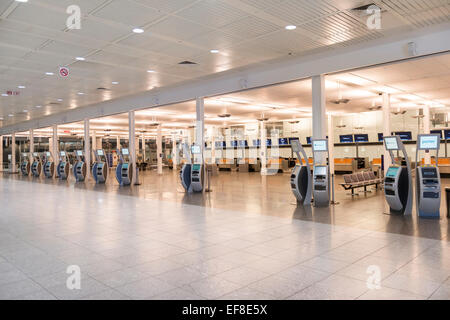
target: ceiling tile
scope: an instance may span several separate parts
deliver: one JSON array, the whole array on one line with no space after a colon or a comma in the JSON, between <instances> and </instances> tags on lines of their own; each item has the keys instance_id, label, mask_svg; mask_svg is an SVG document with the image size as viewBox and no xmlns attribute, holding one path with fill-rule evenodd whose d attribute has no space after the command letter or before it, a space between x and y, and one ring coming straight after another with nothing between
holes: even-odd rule
<instances>
[{"instance_id":1,"label":"ceiling tile","mask_svg":"<svg viewBox=\"0 0 450 320\"><path fill-rule=\"evenodd\" d=\"M199 0L135 0L135 2L143 4L151 7L165 13L171 13L186 7L198 1Z\"/></svg>"},{"instance_id":2,"label":"ceiling tile","mask_svg":"<svg viewBox=\"0 0 450 320\"><path fill-rule=\"evenodd\" d=\"M249 16L227 25L221 28L221 31L229 34L233 36L239 37L247 40L275 31L280 30L280 27L264 20L251 16Z\"/></svg>"},{"instance_id":3,"label":"ceiling tile","mask_svg":"<svg viewBox=\"0 0 450 320\"><path fill-rule=\"evenodd\" d=\"M188 40L196 36L210 32L212 29L207 28L195 23L173 16L171 16L159 23L152 26L147 31L166 36L181 40Z\"/></svg>"},{"instance_id":4,"label":"ceiling tile","mask_svg":"<svg viewBox=\"0 0 450 320\"><path fill-rule=\"evenodd\" d=\"M6 18L16 20L27 23L51 29L62 30L66 29L66 22L68 15L60 11L36 5L30 2L25 5L20 5Z\"/></svg>"}]
</instances>

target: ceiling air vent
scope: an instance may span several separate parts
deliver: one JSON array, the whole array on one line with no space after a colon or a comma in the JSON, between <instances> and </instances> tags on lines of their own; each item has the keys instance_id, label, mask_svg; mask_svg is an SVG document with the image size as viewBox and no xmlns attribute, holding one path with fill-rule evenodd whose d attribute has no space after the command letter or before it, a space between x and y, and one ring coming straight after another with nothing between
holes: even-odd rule
<instances>
[{"instance_id":1,"label":"ceiling air vent","mask_svg":"<svg viewBox=\"0 0 450 320\"><path fill-rule=\"evenodd\" d=\"M227 118L231 117L231 114L227 113L223 114L219 114L218 117L223 118Z\"/></svg>"},{"instance_id":2,"label":"ceiling air vent","mask_svg":"<svg viewBox=\"0 0 450 320\"><path fill-rule=\"evenodd\" d=\"M271 118L265 117L257 119L259 121L267 121Z\"/></svg>"},{"instance_id":3,"label":"ceiling air vent","mask_svg":"<svg viewBox=\"0 0 450 320\"><path fill-rule=\"evenodd\" d=\"M102 87L98 87L100 88L97 88L97 90L102 91L110 91L110 89Z\"/></svg>"},{"instance_id":4,"label":"ceiling air vent","mask_svg":"<svg viewBox=\"0 0 450 320\"><path fill-rule=\"evenodd\" d=\"M196 65L197 63L190 61L186 61L188 60L177 63L180 65Z\"/></svg>"},{"instance_id":5,"label":"ceiling air vent","mask_svg":"<svg viewBox=\"0 0 450 320\"><path fill-rule=\"evenodd\" d=\"M49 105L60 105L60 103L56 102L50 102Z\"/></svg>"},{"instance_id":6,"label":"ceiling air vent","mask_svg":"<svg viewBox=\"0 0 450 320\"><path fill-rule=\"evenodd\" d=\"M373 3L369 3L369 4L364 5L351 9L353 11L367 11L368 8L372 6L374 6L378 7L377 5Z\"/></svg>"}]
</instances>

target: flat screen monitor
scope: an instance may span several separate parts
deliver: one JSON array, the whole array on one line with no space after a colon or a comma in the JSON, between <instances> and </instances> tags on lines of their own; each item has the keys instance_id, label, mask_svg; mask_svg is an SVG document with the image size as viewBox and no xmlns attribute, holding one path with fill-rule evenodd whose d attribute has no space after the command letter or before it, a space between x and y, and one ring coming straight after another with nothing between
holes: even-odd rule
<instances>
[{"instance_id":1,"label":"flat screen monitor","mask_svg":"<svg viewBox=\"0 0 450 320\"><path fill-rule=\"evenodd\" d=\"M398 142L396 137L386 137L384 138L386 150L399 150Z\"/></svg>"},{"instance_id":2,"label":"flat screen monitor","mask_svg":"<svg viewBox=\"0 0 450 320\"><path fill-rule=\"evenodd\" d=\"M368 142L369 140L368 134L355 134L354 137L354 141L357 142Z\"/></svg>"},{"instance_id":3,"label":"flat screen monitor","mask_svg":"<svg viewBox=\"0 0 450 320\"><path fill-rule=\"evenodd\" d=\"M450 139L450 130L444 130L444 134L446 134L444 136L446 140Z\"/></svg>"},{"instance_id":4,"label":"flat screen monitor","mask_svg":"<svg viewBox=\"0 0 450 320\"><path fill-rule=\"evenodd\" d=\"M220 141L215 141L215 147L217 148L221 148L222 146L222 142Z\"/></svg>"},{"instance_id":5,"label":"flat screen monitor","mask_svg":"<svg viewBox=\"0 0 450 320\"><path fill-rule=\"evenodd\" d=\"M422 150L437 150L439 147L440 140L438 135L419 135L419 149Z\"/></svg>"},{"instance_id":6,"label":"flat screen monitor","mask_svg":"<svg viewBox=\"0 0 450 320\"><path fill-rule=\"evenodd\" d=\"M289 144L292 144L292 141L299 141L301 140L297 137L293 137L289 138Z\"/></svg>"},{"instance_id":7,"label":"flat screen monitor","mask_svg":"<svg viewBox=\"0 0 450 320\"><path fill-rule=\"evenodd\" d=\"M231 146L234 147L238 147L238 141L234 140L235 141L231 141Z\"/></svg>"},{"instance_id":8,"label":"flat screen monitor","mask_svg":"<svg viewBox=\"0 0 450 320\"><path fill-rule=\"evenodd\" d=\"M289 139L287 138L279 138L278 141L280 146L287 145L289 145Z\"/></svg>"},{"instance_id":9,"label":"flat screen monitor","mask_svg":"<svg viewBox=\"0 0 450 320\"><path fill-rule=\"evenodd\" d=\"M311 145L311 137L308 137L306 138L307 144Z\"/></svg>"},{"instance_id":10,"label":"flat screen monitor","mask_svg":"<svg viewBox=\"0 0 450 320\"><path fill-rule=\"evenodd\" d=\"M77 154L78 156L82 156L83 155L83 151L79 150L78 149Z\"/></svg>"},{"instance_id":11,"label":"flat screen monitor","mask_svg":"<svg viewBox=\"0 0 450 320\"><path fill-rule=\"evenodd\" d=\"M260 145L260 139L254 139L253 142L253 146L255 147L259 147Z\"/></svg>"},{"instance_id":12,"label":"flat screen monitor","mask_svg":"<svg viewBox=\"0 0 450 320\"><path fill-rule=\"evenodd\" d=\"M271 139L267 139L266 142L266 146L271 146L272 144L272 140Z\"/></svg>"},{"instance_id":13,"label":"flat screen monitor","mask_svg":"<svg viewBox=\"0 0 450 320\"><path fill-rule=\"evenodd\" d=\"M201 149L200 146L197 145L193 145L191 148L192 155L193 154L199 154L201 153Z\"/></svg>"},{"instance_id":14,"label":"flat screen monitor","mask_svg":"<svg viewBox=\"0 0 450 320\"><path fill-rule=\"evenodd\" d=\"M319 175L323 176L327 175L327 167L325 166L318 166L316 167L315 167L314 171L314 175Z\"/></svg>"},{"instance_id":15,"label":"flat screen monitor","mask_svg":"<svg viewBox=\"0 0 450 320\"><path fill-rule=\"evenodd\" d=\"M438 178L437 172L436 168L432 167L428 168L424 167L426 168L421 168L422 170L422 174L423 178L434 179Z\"/></svg>"},{"instance_id":16,"label":"flat screen monitor","mask_svg":"<svg viewBox=\"0 0 450 320\"><path fill-rule=\"evenodd\" d=\"M407 141L408 140L412 140L412 133L409 131L405 132L394 132L396 133L394 134L399 136L401 140Z\"/></svg>"},{"instance_id":17,"label":"flat screen monitor","mask_svg":"<svg viewBox=\"0 0 450 320\"><path fill-rule=\"evenodd\" d=\"M340 143L351 143L355 142L353 140L353 135L340 135Z\"/></svg>"},{"instance_id":18,"label":"flat screen monitor","mask_svg":"<svg viewBox=\"0 0 450 320\"><path fill-rule=\"evenodd\" d=\"M50 152L46 152L46 156L49 157L51 157L51 153Z\"/></svg>"},{"instance_id":19,"label":"flat screen monitor","mask_svg":"<svg viewBox=\"0 0 450 320\"><path fill-rule=\"evenodd\" d=\"M33 155L35 157L39 156L38 155L38 153L34 152Z\"/></svg>"},{"instance_id":20,"label":"flat screen monitor","mask_svg":"<svg viewBox=\"0 0 450 320\"><path fill-rule=\"evenodd\" d=\"M240 140L239 143L239 147L244 148L248 146L248 144L247 140Z\"/></svg>"},{"instance_id":21,"label":"flat screen monitor","mask_svg":"<svg viewBox=\"0 0 450 320\"><path fill-rule=\"evenodd\" d=\"M200 171L201 167L201 165L199 164L194 164L192 168L192 170L196 171Z\"/></svg>"},{"instance_id":22,"label":"flat screen monitor","mask_svg":"<svg viewBox=\"0 0 450 320\"><path fill-rule=\"evenodd\" d=\"M100 149L101 150L97 150L97 155L100 156L104 156L104 151Z\"/></svg>"},{"instance_id":23,"label":"flat screen monitor","mask_svg":"<svg viewBox=\"0 0 450 320\"><path fill-rule=\"evenodd\" d=\"M63 158L64 157L66 156L66 152L65 151L61 151L60 154Z\"/></svg>"},{"instance_id":24,"label":"flat screen monitor","mask_svg":"<svg viewBox=\"0 0 450 320\"><path fill-rule=\"evenodd\" d=\"M433 134L439 134L439 138L442 139L443 139L443 137L442 130L431 130L430 133Z\"/></svg>"},{"instance_id":25,"label":"flat screen monitor","mask_svg":"<svg viewBox=\"0 0 450 320\"><path fill-rule=\"evenodd\" d=\"M122 155L129 155L129 150L127 149L122 149Z\"/></svg>"},{"instance_id":26,"label":"flat screen monitor","mask_svg":"<svg viewBox=\"0 0 450 320\"><path fill-rule=\"evenodd\" d=\"M328 151L328 147L327 140L314 140L312 144L313 151L315 152Z\"/></svg>"},{"instance_id":27,"label":"flat screen monitor","mask_svg":"<svg viewBox=\"0 0 450 320\"><path fill-rule=\"evenodd\" d=\"M390 167L387 172L386 175L386 177L393 178L395 178L399 169L399 167Z\"/></svg>"},{"instance_id":28,"label":"flat screen monitor","mask_svg":"<svg viewBox=\"0 0 450 320\"><path fill-rule=\"evenodd\" d=\"M222 141L221 146L222 148L226 148L226 141Z\"/></svg>"},{"instance_id":29,"label":"flat screen monitor","mask_svg":"<svg viewBox=\"0 0 450 320\"><path fill-rule=\"evenodd\" d=\"M378 133L378 140L379 142L383 142L383 133Z\"/></svg>"}]
</instances>

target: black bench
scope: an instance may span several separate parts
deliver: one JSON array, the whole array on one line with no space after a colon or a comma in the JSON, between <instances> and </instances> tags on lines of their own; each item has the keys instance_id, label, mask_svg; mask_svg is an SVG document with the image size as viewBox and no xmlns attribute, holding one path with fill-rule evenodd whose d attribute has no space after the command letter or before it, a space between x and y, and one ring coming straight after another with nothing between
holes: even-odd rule
<instances>
[{"instance_id":1,"label":"black bench","mask_svg":"<svg viewBox=\"0 0 450 320\"><path fill-rule=\"evenodd\" d=\"M376 177L373 171L368 171L364 172L360 172L351 174L347 174L343 176L345 182L340 184L345 190L351 190L351 195L359 195L354 193L354 190L360 188L364 188L364 192L368 192L367 189L368 186L375 186L378 190L378 186L383 183L383 179Z\"/></svg>"}]
</instances>

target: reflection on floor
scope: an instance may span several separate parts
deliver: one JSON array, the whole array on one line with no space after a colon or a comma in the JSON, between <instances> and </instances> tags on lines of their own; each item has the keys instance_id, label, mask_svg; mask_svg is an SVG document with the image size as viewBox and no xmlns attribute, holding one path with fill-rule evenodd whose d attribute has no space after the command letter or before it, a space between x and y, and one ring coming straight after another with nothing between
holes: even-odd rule
<instances>
[{"instance_id":1,"label":"reflection on floor","mask_svg":"<svg viewBox=\"0 0 450 320\"><path fill-rule=\"evenodd\" d=\"M450 242L402 235L334 224L292 219L295 208L280 204L283 199L291 199L280 190L266 198L256 195L260 189L253 185L246 188L234 184L238 190L231 195L223 194L230 188L216 183L207 206L189 205L187 201L196 202L198 198L184 199L169 182L160 193L151 188L143 187L134 191L142 197L122 195L111 192L94 192L88 187L69 188L50 183L33 183L17 177L12 179L0 179L0 200L3 205L0 214L0 299L450 299ZM222 199L235 208L243 190L257 198L241 204L252 210L277 210L277 216L243 211L221 209L216 206ZM67 266L79 266L81 273L81 290L67 288ZM358 200L361 215L365 215L369 206L363 205L365 200ZM152 177L159 184L171 180L166 177ZM339 207L343 212L348 205L344 202ZM269 205L269 199L277 199L276 204Z\"/></svg>"},{"instance_id":2,"label":"reflection on floor","mask_svg":"<svg viewBox=\"0 0 450 320\"><path fill-rule=\"evenodd\" d=\"M417 236L434 239L450 239L449 221L446 216L445 194L442 199L440 220L428 219L418 219L415 213L410 217L387 215L388 209L385 202L383 192L370 188L371 192L366 194L361 189L359 196L352 197L349 192L339 187L342 177L337 175L336 186L336 199L340 204L326 208L316 208L297 206L289 186L289 173L263 177L257 173L220 172L218 176L213 176L211 180L212 192L204 194L186 194L179 181L178 173L165 168L163 175L157 175L155 171L145 171L140 174L141 186L120 187L117 183L111 170L107 185L95 185L92 180L76 184L72 177L69 181L57 181L24 177L17 175L7 175L3 177L42 183L69 186L76 189L85 189L103 192L111 192L117 194L136 196L149 199L173 201L185 204L190 204L205 207L230 210L311 221L354 227L370 230ZM443 187L450 185L450 179L442 179Z\"/></svg>"}]
</instances>

